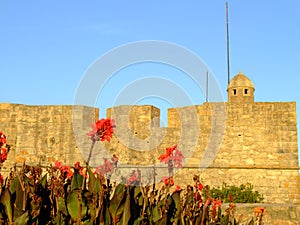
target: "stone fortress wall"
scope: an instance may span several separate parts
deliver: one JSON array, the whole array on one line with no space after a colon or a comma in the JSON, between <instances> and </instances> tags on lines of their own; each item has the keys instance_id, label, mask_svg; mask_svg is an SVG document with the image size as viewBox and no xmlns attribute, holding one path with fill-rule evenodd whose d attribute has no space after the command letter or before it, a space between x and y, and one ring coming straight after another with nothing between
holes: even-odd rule
<instances>
[{"instance_id":1,"label":"stone fortress wall","mask_svg":"<svg viewBox=\"0 0 300 225\"><path fill-rule=\"evenodd\" d=\"M97 143L92 155L91 166L101 165L103 156L117 155L120 160L120 167L130 167L130 169L141 167L150 168L155 164L159 174L167 174L167 170L157 159L159 155L165 152L165 148L177 144L186 157L184 168L175 172L175 181L184 184L191 184L194 175L198 173L205 184L218 186L224 182L237 185L249 182L254 185L254 189L265 195L265 203L292 204L300 204L300 178L298 170L298 154L296 108L296 102L254 102L254 86L248 78L240 73L232 79L228 87L228 102L220 103L206 103L200 105L168 109L168 127L160 127L159 121L160 115L160 109L149 105L141 106L117 106L107 110L107 117L112 117L116 122L116 131L110 143ZM57 159L68 165L72 165L77 161L83 162L87 157L91 143L86 134L90 129L89 125L97 120L99 116L99 109L85 106L36 106L2 103L0 107L0 130L4 132L12 149L1 170L8 171L10 167L16 164L20 165L25 161L29 164L35 164L39 163L46 166L52 163Z\"/></svg>"}]
</instances>

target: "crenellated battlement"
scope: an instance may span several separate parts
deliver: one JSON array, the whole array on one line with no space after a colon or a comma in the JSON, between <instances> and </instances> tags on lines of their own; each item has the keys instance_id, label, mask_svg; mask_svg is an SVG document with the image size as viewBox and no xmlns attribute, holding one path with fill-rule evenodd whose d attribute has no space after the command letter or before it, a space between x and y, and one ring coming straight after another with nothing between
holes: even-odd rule
<instances>
[{"instance_id":1,"label":"crenellated battlement","mask_svg":"<svg viewBox=\"0 0 300 225\"><path fill-rule=\"evenodd\" d=\"M295 203L300 204L300 179L298 171L298 148L296 106L296 102L255 102L249 100L254 91L254 87L243 75L241 80L235 80L228 90L230 95L229 102L217 103L206 103L199 105L168 109L168 127L160 127L160 110L152 105L118 106L107 109L107 117L114 119L116 125L115 132L110 143L97 143L94 149L90 163L94 167L102 163L103 157L110 157L115 153L120 159L120 167L139 168L152 167L156 165L158 174L165 174L167 169L158 160L158 156L165 152L165 148L177 144L185 157L184 168L176 172L175 176L178 182L186 184L191 182L194 174L200 174L203 181L210 185L219 185L223 182L237 185L249 182L253 184L258 191L264 194L266 203ZM85 106L62 105L34 106L18 104L0 103L0 130L6 134L8 143L13 147L1 170L7 171L15 164L21 165L24 161L28 164L41 164L46 166L58 159L66 164L72 165L77 161L84 162L88 155L91 143L86 134L91 129L90 124L94 123L99 117L99 109Z\"/></svg>"}]
</instances>

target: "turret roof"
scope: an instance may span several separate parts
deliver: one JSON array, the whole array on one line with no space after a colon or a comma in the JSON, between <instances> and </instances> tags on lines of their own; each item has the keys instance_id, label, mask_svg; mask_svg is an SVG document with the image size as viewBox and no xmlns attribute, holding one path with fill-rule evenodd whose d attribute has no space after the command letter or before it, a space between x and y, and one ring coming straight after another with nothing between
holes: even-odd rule
<instances>
[{"instance_id":1,"label":"turret roof","mask_svg":"<svg viewBox=\"0 0 300 225\"><path fill-rule=\"evenodd\" d=\"M255 89L253 82L246 76L240 71L230 82L228 86L228 89L242 87L247 87Z\"/></svg>"}]
</instances>

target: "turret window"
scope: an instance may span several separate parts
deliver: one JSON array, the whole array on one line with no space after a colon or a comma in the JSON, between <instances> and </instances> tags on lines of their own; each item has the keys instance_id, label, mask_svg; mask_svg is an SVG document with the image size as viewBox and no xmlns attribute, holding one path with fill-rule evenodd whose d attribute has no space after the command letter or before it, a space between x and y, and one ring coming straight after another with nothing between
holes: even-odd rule
<instances>
[{"instance_id":1,"label":"turret window","mask_svg":"<svg viewBox=\"0 0 300 225\"><path fill-rule=\"evenodd\" d=\"M236 95L237 94L237 90L235 89L233 89L233 95Z\"/></svg>"},{"instance_id":2,"label":"turret window","mask_svg":"<svg viewBox=\"0 0 300 225\"><path fill-rule=\"evenodd\" d=\"M244 94L247 95L249 94L249 90L248 89L244 89Z\"/></svg>"}]
</instances>

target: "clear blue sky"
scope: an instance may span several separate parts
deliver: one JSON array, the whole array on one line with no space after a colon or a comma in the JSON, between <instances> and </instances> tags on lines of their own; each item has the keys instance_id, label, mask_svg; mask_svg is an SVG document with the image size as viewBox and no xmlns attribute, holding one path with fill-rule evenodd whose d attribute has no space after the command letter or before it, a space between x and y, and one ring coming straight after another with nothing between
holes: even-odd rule
<instances>
[{"instance_id":1,"label":"clear blue sky","mask_svg":"<svg viewBox=\"0 0 300 225\"><path fill-rule=\"evenodd\" d=\"M73 104L76 91L82 77L93 62L102 55L112 49L130 42L149 40L159 40L174 43L189 49L203 59L215 75L226 101L227 75L226 52L225 0L205 1L95 1L52 1L0 1L0 65L1 89L0 102L4 102L28 104ZM251 0L239 1L229 0L229 11L231 58L231 70L232 76L242 70L253 82L256 88L255 97L256 101L296 101L298 114L300 110L299 104L300 96L299 86L300 80L300 0ZM111 107L112 98L121 91L124 85L128 85L136 79L136 75L132 77L124 75L119 79L112 80L110 84L110 92L99 97L95 106L103 108ZM138 65L133 70L137 73L141 72L142 76L163 74L171 79L176 72L156 65L152 71L150 65ZM205 99L202 94L192 88L187 88L194 104L201 104ZM167 107L167 102L145 99L142 103L153 103L162 108ZM182 82L183 86L189 82L183 78ZM133 72L129 67L127 73Z\"/></svg>"}]
</instances>

